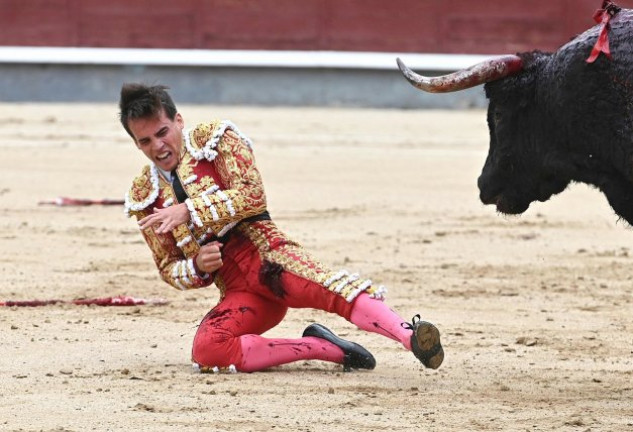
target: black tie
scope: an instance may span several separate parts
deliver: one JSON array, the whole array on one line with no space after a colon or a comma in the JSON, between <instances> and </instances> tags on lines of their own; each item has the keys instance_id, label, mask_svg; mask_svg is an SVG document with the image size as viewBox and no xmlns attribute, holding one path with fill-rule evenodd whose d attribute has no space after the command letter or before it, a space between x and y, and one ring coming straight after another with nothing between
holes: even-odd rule
<instances>
[{"instance_id":1,"label":"black tie","mask_svg":"<svg viewBox=\"0 0 633 432\"><path fill-rule=\"evenodd\" d=\"M177 199L179 203L183 203L188 197L182 185L175 169L171 171L172 179L172 185Z\"/></svg>"}]
</instances>

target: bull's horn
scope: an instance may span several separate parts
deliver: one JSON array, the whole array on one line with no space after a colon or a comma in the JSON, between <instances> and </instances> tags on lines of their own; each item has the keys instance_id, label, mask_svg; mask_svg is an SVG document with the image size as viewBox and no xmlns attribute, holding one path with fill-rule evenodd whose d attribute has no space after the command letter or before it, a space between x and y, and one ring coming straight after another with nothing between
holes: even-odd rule
<instances>
[{"instance_id":1,"label":"bull's horn","mask_svg":"<svg viewBox=\"0 0 633 432\"><path fill-rule=\"evenodd\" d=\"M434 93L444 93L458 91L496 80L519 72L522 68L522 60L517 55L508 55L487 60L465 69L446 75L435 77L425 77L414 72L409 68L397 57L398 66L405 77L413 86L424 91Z\"/></svg>"}]
</instances>

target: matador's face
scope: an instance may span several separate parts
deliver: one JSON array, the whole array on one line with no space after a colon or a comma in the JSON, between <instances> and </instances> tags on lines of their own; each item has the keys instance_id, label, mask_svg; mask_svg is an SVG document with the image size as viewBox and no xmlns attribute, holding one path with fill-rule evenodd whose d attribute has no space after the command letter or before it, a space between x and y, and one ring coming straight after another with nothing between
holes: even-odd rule
<instances>
[{"instance_id":1,"label":"matador's face","mask_svg":"<svg viewBox=\"0 0 633 432\"><path fill-rule=\"evenodd\" d=\"M162 110L158 116L145 118L131 119L128 122L128 126L132 133L137 147L158 167L166 171L171 171L176 168L179 162L182 148L182 130L184 126L184 122L180 113L177 113L174 120L169 119Z\"/></svg>"}]
</instances>

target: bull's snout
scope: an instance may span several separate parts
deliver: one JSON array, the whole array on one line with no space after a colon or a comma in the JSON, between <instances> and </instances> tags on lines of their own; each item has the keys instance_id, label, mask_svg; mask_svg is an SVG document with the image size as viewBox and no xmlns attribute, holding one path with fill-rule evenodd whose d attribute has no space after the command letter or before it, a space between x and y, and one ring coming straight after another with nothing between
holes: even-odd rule
<instances>
[{"instance_id":1,"label":"bull's snout","mask_svg":"<svg viewBox=\"0 0 633 432\"><path fill-rule=\"evenodd\" d=\"M506 182L495 182L489 177L482 175L478 180L478 185L480 192L479 196L482 203L486 205L494 205L498 211L504 214L513 215L520 214L527 210L530 204L530 200L526 199L512 189L508 189Z\"/></svg>"},{"instance_id":2,"label":"bull's snout","mask_svg":"<svg viewBox=\"0 0 633 432\"><path fill-rule=\"evenodd\" d=\"M478 179L477 184L480 192L479 197L482 203L486 205L490 205L492 204L496 205L502 192L501 185L495 186L491 184L486 176L482 174Z\"/></svg>"}]
</instances>

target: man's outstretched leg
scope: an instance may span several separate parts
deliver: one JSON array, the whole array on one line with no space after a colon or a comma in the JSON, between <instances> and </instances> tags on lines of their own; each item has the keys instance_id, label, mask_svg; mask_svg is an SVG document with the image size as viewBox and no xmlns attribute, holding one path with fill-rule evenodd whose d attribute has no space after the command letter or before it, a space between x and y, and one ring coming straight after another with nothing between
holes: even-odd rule
<instances>
[{"instance_id":1,"label":"man's outstretched leg","mask_svg":"<svg viewBox=\"0 0 633 432\"><path fill-rule=\"evenodd\" d=\"M425 367L437 369L442 363L444 356L438 329L431 323L419 320L419 315L412 323L408 323L392 310L381 300L373 298L365 293L359 294L351 303L340 295L331 291L319 284L302 277L287 272L282 275L282 280L285 291L284 301L289 307L302 308L309 307L335 313L351 322L363 330L380 334L399 342L408 350L412 351Z\"/></svg>"},{"instance_id":2,"label":"man's outstretched leg","mask_svg":"<svg viewBox=\"0 0 633 432\"><path fill-rule=\"evenodd\" d=\"M443 363L444 354L440 339L439 331L432 323L420 320L420 316L416 314L411 323L406 322L395 312L391 309L381 300L375 299L366 294L361 294L354 301L349 321L363 330L378 333L399 342L419 359L425 367L436 369Z\"/></svg>"}]
</instances>

